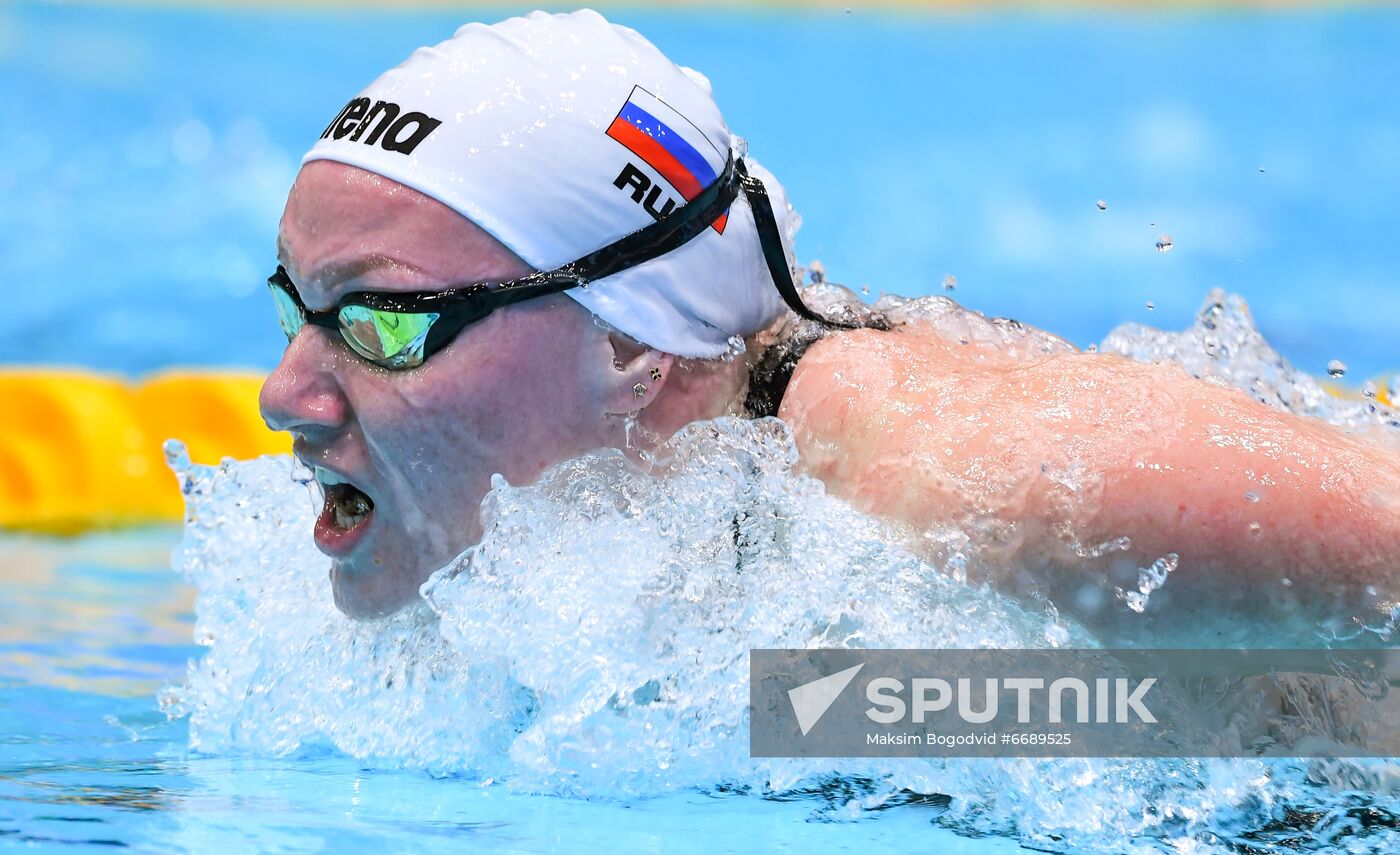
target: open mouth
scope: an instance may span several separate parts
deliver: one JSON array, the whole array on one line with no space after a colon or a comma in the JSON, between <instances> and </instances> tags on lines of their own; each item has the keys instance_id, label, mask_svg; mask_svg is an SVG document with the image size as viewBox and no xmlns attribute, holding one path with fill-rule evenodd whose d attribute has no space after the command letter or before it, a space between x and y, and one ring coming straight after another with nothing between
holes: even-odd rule
<instances>
[{"instance_id":1,"label":"open mouth","mask_svg":"<svg viewBox=\"0 0 1400 855\"><path fill-rule=\"evenodd\" d=\"M359 488L329 471L316 466L315 476L323 491L325 501L315 526L315 538L319 549L333 556L340 556L350 553L368 528L373 516L374 503L371 497Z\"/></svg>"}]
</instances>

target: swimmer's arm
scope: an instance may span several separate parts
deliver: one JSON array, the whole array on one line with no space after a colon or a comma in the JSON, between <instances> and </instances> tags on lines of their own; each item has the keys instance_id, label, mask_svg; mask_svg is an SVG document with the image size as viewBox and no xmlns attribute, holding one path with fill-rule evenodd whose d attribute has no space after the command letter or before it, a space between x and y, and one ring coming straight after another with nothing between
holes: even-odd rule
<instances>
[{"instance_id":1,"label":"swimmer's arm","mask_svg":"<svg viewBox=\"0 0 1400 855\"><path fill-rule=\"evenodd\" d=\"M1052 360L1039 371L1062 388L1067 408L1091 412L1096 401L1075 380L1089 376L1126 397L1147 383L1159 390L1140 405L1160 412L1127 410L1121 417L1153 426L1148 432L1121 425L1092 424L1082 426L1102 447L1091 455L1102 481L1102 498L1069 523L1081 538L1097 544L1125 534L1133 541L1129 555L1141 565L1175 552L1185 572L1229 571L1231 582L1340 581L1361 585L1400 576L1400 456L1322 422L1274 410L1236 390L1191 378L1175 366L1140 365L1118 357L1085 355Z\"/></svg>"},{"instance_id":2,"label":"swimmer's arm","mask_svg":"<svg viewBox=\"0 0 1400 855\"><path fill-rule=\"evenodd\" d=\"M1171 552L1179 555L1181 574L1229 571L1229 582L1328 579L1367 583L1400 577L1400 463L1395 452L1345 434L1323 423L1277 412L1236 391L1196 380L1174 366L1141 364L1108 355L1072 354L1026 363L997 363L965 357L955 344L866 331L821 342L802 361L785 398L782 415L793 427L805 464L833 490L864 509L910 523L919 531L950 523L979 532L991 563L1104 564L1094 548L1127 536L1129 548L1108 553L1144 566Z\"/></svg>"}]
</instances>

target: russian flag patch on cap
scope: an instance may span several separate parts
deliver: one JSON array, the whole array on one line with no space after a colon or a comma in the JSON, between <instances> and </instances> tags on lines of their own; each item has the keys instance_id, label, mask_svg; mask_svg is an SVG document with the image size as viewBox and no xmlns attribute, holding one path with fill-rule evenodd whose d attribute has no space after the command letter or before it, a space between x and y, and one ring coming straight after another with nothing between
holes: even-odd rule
<instances>
[{"instance_id":1,"label":"russian flag patch on cap","mask_svg":"<svg viewBox=\"0 0 1400 855\"><path fill-rule=\"evenodd\" d=\"M726 158L703 133L681 114L644 89L634 86L630 96L607 130L607 135L621 144L658 173L688 202L693 199L717 179L718 170L723 168ZM722 233L727 223L727 211L711 224L717 232Z\"/></svg>"}]
</instances>

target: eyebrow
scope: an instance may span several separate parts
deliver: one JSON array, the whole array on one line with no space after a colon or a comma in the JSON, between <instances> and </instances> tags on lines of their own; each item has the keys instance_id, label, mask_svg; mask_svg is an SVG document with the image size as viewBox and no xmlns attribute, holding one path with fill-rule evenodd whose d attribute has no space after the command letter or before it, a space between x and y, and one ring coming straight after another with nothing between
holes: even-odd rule
<instances>
[{"instance_id":1,"label":"eyebrow","mask_svg":"<svg viewBox=\"0 0 1400 855\"><path fill-rule=\"evenodd\" d=\"M332 263L315 271L316 275L312 278L317 281L331 284L324 286L328 294L336 296L342 284L359 278L370 272L381 269L392 268L410 271L414 273L424 273L421 269L409 262L379 253L371 253L344 262Z\"/></svg>"},{"instance_id":2,"label":"eyebrow","mask_svg":"<svg viewBox=\"0 0 1400 855\"><path fill-rule=\"evenodd\" d=\"M373 253L344 262L331 264L318 270L314 279L323 283L330 283L328 287L333 288L341 283L359 278L372 271L387 268L405 269L417 273L422 273L421 269L408 262L378 253Z\"/></svg>"}]
</instances>

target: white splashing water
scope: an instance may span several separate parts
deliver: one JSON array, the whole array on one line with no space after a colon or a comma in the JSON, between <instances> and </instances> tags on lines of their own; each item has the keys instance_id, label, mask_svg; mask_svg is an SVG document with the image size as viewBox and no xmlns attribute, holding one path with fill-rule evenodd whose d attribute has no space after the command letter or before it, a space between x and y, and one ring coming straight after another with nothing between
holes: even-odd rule
<instances>
[{"instance_id":1,"label":"white splashing water","mask_svg":"<svg viewBox=\"0 0 1400 855\"><path fill-rule=\"evenodd\" d=\"M1244 298L1215 289L1209 293L1192 326L1179 333L1161 331L1136 323L1125 324L1112 331L1100 345L1099 352L1116 353L1143 362L1170 360L1181 364L1192 376L1217 379L1246 392L1266 405L1295 414L1317 418L1348 429L1363 431L1379 440L1400 444L1400 413L1370 398L1346 399L1329 394L1314 377L1295 368L1269 345L1254 324Z\"/></svg>"},{"instance_id":2,"label":"white splashing water","mask_svg":"<svg viewBox=\"0 0 1400 855\"><path fill-rule=\"evenodd\" d=\"M825 818L853 818L923 793L952 797L934 822L967 834L1003 834L1051 851L1212 851L1248 832L1252 846L1304 832L1363 851L1391 851L1397 840L1382 828L1400 813L1400 766L1387 762L1244 760L772 760L747 756L748 650L765 647L1087 647L1096 642L1052 611L1035 613L947 568L930 566L900 548L901 534L824 493L823 484L796 473L792 438L778 420L719 419L684 430L664 471L645 475L616 452L561 463L529 487L497 482L485 501L485 539L427 583L422 606L373 624L347 620L332 606L327 561L310 542L315 509L306 474L283 456L200 468L175 453L171 462L185 485L188 521L175 566L198 587L195 639L209 650L162 699L171 714L189 715L192 748L215 753L297 756L331 749L380 764L496 781L521 791L628 799L684 788L769 795L808 795ZM1380 407L1335 400L1273 353L1253 329L1242 302L1213 294L1198 326L1181 334L1120 327L1103 347L1136 358L1173 358L1195 373L1220 375L1278 406L1353 427L1394 428L1394 416ZM950 334L994 339L1031 357L1068 348L1054 337L963 311L944 298L884 299L876 306L899 320L932 319Z\"/></svg>"}]
</instances>

